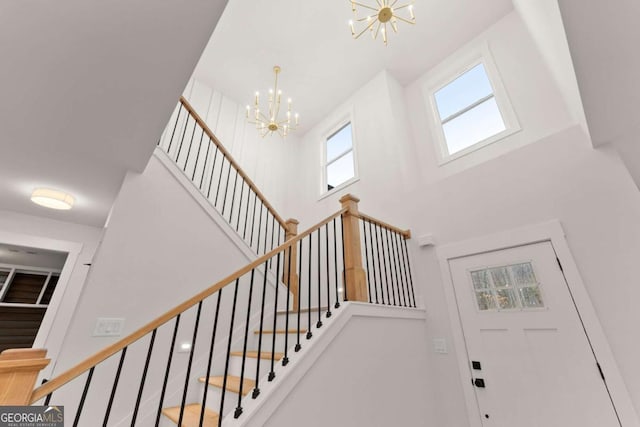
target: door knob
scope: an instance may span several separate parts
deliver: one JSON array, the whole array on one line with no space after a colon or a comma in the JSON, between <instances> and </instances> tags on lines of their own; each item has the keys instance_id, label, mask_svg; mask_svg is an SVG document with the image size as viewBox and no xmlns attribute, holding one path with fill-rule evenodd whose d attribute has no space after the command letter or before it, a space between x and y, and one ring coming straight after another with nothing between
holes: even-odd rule
<instances>
[{"instance_id":1,"label":"door knob","mask_svg":"<svg viewBox=\"0 0 640 427\"><path fill-rule=\"evenodd\" d=\"M473 382L474 385L479 388L483 388L487 387L485 385L484 379L480 378L476 378Z\"/></svg>"}]
</instances>

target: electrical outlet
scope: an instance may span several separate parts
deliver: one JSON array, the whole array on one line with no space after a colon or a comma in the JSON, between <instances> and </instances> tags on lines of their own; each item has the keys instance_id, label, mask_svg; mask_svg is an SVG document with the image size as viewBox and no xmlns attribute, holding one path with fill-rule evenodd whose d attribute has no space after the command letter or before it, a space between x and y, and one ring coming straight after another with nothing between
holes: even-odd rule
<instances>
[{"instance_id":1,"label":"electrical outlet","mask_svg":"<svg viewBox=\"0 0 640 427\"><path fill-rule=\"evenodd\" d=\"M105 337L120 336L122 333L125 318L98 318L93 332L93 337Z\"/></svg>"}]
</instances>

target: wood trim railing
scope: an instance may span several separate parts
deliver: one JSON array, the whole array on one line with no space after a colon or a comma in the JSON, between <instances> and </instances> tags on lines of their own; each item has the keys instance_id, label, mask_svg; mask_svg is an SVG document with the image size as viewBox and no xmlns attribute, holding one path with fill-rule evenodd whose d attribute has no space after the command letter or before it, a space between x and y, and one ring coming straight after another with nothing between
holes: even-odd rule
<instances>
[{"instance_id":1,"label":"wood trim railing","mask_svg":"<svg viewBox=\"0 0 640 427\"><path fill-rule=\"evenodd\" d=\"M234 282L242 276L258 267L278 254L287 250L312 233L344 214L347 210L342 208L341 210L296 236L234 273L230 275L160 316L126 337L96 353L82 362L39 387L34 391L31 397L31 404L36 402L105 360L138 340L185 311Z\"/></svg>"},{"instance_id":2,"label":"wood trim railing","mask_svg":"<svg viewBox=\"0 0 640 427\"><path fill-rule=\"evenodd\" d=\"M264 195L244 171L228 150L224 147L205 122L198 114L187 100L181 95L179 102L205 132L206 134L237 171L238 173L257 196L261 200L264 205L283 228L286 229L288 223L277 212L273 206L268 201Z\"/></svg>"},{"instance_id":3,"label":"wood trim railing","mask_svg":"<svg viewBox=\"0 0 640 427\"><path fill-rule=\"evenodd\" d=\"M30 404L34 386L40 371L48 365L50 360L45 358L46 354L46 350L40 349L10 349L0 353L0 406L13 405L26 405Z\"/></svg>"},{"instance_id":4,"label":"wood trim railing","mask_svg":"<svg viewBox=\"0 0 640 427\"><path fill-rule=\"evenodd\" d=\"M391 225L361 212L359 212L359 218L366 221L370 222L394 232L403 236L404 239L406 240L411 238L411 234L410 230L403 230L397 227Z\"/></svg>"}]
</instances>

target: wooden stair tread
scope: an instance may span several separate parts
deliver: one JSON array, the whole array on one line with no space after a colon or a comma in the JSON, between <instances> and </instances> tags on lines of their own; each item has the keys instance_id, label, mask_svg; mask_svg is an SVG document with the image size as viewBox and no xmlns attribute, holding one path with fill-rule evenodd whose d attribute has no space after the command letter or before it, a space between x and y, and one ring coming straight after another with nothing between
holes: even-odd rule
<instances>
[{"instance_id":1,"label":"wooden stair tread","mask_svg":"<svg viewBox=\"0 0 640 427\"><path fill-rule=\"evenodd\" d=\"M235 393L239 393L240 389L240 377L234 376L227 376L227 380L226 389ZM208 380L204 377L200 377L199 381L203 383L208 382L209 385L215 386L223 389L224 380L224 376L210 376ZM253 380L244 378L242 382L243 386L242 391L243 396L247 395L254 387L255 383Z\"/></svg>"},{"instance_id":2,"label":"wooden stair tread","mask_svg":"<svg viewBox=\"0 0 640 427\"><path fill-rule=\"evenodd\" d=\"M277 334L286 334L284 333L294 334L298 333L305 334L307 331L306 327L305 329L299 329L301 330L293 329L288 329L290 330L286 331L283 329L277 329L275 332ZM262 333L265 334L273 334L274 332L273 330L263 330ZM259 336L260 332L260 331L255 329L254 334Z\"/></svg>"},{"instance_id":3,"label":"wooden stair tread","mask_svg":"<svg viewBox=\"0 0 640 427\"><path fill-rule=\"evenodd\" d=\"M266 351L262 351L260 355L260 359L271 360L272 356L272 352ZM246 351L246 357L253 358L258 358L258 351ZM274 360L278 361L284 357L284 353L276 352L274 355ZM230 356L234 356L243 357L243 352L241 351L230 352Z\"/></svg>"},{"instance_id":4,"label":"wooden stair tread","mask_svg":"<svg viewBox=\"0 0 640 427\"><path fill-rule=\"evenodd\" d=\"M181 427L198 427L199 425L201 409L201 404L188 404L190 405L185 405ZM207 408L205 408L203 427L217 427L219 417L217 413ZM180 412L180 406L175 407L171 407L163 409L162 412L165 416L177 424L179 420Z\"/></svg>"},{"instance_id":5,"label":"wooden stair tread","mask_svg":"<svg viewBox=\"0 0 640 427\"><path fill-rule=\"evenodd\" d=\"M278 315L283 314L297 314L299 310L295 310L292 309L288 310L279 310L276 312ZM306 313L310 311L314 312L318 312L318 307L312 307L311 309L307 308L304 308L300 309L300 313ZM324 307L320 307L319 311L327 311L328 309L326 306Z\"/></svg>"}]
</instances>

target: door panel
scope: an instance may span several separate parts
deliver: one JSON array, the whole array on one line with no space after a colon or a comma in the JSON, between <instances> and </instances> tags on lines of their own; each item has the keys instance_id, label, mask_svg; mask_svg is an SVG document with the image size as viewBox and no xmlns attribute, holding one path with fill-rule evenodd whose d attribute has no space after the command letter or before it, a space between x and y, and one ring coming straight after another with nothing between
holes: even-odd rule
<instances>
[{"instance_id":1,"label":"door panel","mask_svg":"<svg viewBox=\"0 0 640 427\"><path fill-rule=\"evenodd\" d=\"M449 260L469 361L481 361L482 370L469 370L473 377L485 380L485 388L474 387L483 426L502 427L546 427L563 426L598 427L619 426L613 406L599 372L596 361L550 242L549 241Z\"/></svg>"}]
</instances>

